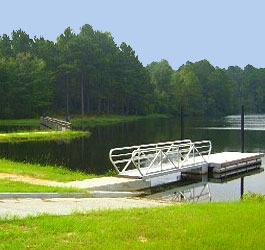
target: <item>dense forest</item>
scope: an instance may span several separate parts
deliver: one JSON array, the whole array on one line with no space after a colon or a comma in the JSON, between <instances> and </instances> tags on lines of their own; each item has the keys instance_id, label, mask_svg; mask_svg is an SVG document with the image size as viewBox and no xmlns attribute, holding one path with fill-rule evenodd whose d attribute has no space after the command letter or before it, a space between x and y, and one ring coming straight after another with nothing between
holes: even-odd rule
<instances>
[{"instance_id":1,"label":"dense forest","mask_svg":"<svg viewBox=\"0 0 265 250\"><path fill-rule=\"evenodd\" d=\"M97 31L89 25L83 25L77 35L69 27L59 36L55 42L36 37L32 38L22 30L13 31L11 35L3 34L0 39L0 118L19 118L34 117L45 114L82 114L139 114L164 113L178 115L182 104L184 105L186 114L215 116L238 113L241 105L245 105L247 112L258 113L265 112L265 68L258 69L248 64L244 69L236 66L232 66L225 69L214 67L206 60L193 63L189 62L174 71L167 61L153 62L144 67L133 49L125 43L117 45L110 33Z\"/></svg>"}]
</instances>

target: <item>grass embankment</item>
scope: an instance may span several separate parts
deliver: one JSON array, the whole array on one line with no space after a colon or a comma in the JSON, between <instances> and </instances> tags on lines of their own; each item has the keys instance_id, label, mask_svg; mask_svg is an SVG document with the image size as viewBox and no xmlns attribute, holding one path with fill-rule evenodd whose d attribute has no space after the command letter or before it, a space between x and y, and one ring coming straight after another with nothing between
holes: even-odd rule
<instances>
[{"instance_id":1,"label":"grass embankment","mask_svg":"<svg viewBox=\"0 0 265 250\"><path fill-rule=\"evenodd\" d=\"M25 193L38 192L36 193L42 192L63 193L76 192L78 193L83 192L87 192L87 191L76 188L61 187L51 186L32 184L19 181L14 181L7 179L0 179L0 193L5 192L13 193L14 192L21 193L21 192Z\"/></svg>"},{"instance_id":2,"label":"grass embankment","mask_svg":"<svg viewBox=\"0 0 265 250\"><path fill-rule=\"evenodd\" d=\"M85 136L89 136L90 133L87 131L30 131L26 132L16 132L4 133L0 133L0 143L13 142L34 141L38 141L59 140L69 140Z\"/></svg>"},{"instance_id":3,"label":"grass embankment","mask_svg":"<svg viewBox=\"0 0 265 250\"><path fill-rule=\"evenodd\" d=\"M16 219L12 221L2 220L0 226L0 249L7 249L83 249L175 249L264 249L265 227L265 202L245 201L246 202L223 203L191 204L187 204L164 207L139 209L89 212L88 214L74 214L67 216L52 216L44 215L36 218Z\"/></svg>"},{"instance_id":4,"label":"grass embankment","mask_svg":"<svg viewBox=\"0 0 265 250\"><path fill-rule=\"evenodd\" d=\"M122 122L127 122L145 119L161 118L165 118L169 117L168 115L160 114L154 114L150 115L143 116L137 115L101 115L83 116L85 117L78 116L74 116L71 120L72 124L76 127L85 126L92 127L100 125L107 125L114 124ZM38 119L21 119L19 120L0 120L0 126L39 126L40 124L40 120ZM65 117L55 116L61 119L65 119L63 118Z\"/></svg>"},{"instance_id":5,"label":"grass embankment","mask_svg":"<svg viewBox=\"0 0 265 250\"><path fill-rule=\"evenodd\" d=\"M15 162L5 159L0 159L0 173L7 173L20 175L27 176L39 179L50 180L62 182L67 182L76 180L80 180L92 178L97 177L99 177L93 174L86 174L81 172L68 170L68 169L58 166L52 166L46 165L34 164Z\"/></svg>"},{"instance_id":6,"label":"grass embankment","mask_svg":"<svg viewBox=\"0 0 265 250\"><path fill-rule=\"evenodd\" d=\"M0 126L40 126L40 119L19 119L15 120L13 119L11 120L0 120Z\"/></svg>"}]
</instances>

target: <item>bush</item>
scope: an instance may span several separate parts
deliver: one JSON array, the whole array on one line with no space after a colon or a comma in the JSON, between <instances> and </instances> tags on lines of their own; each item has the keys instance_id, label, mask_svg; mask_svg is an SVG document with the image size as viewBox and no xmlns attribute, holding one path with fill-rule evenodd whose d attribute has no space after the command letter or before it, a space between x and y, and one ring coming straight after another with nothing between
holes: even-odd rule
<instances>
[{"instance_id":1,"label":"bush","mask_svg":"<svg viewBox=\"0 0 265 250\"><path fill-rule=\"evenodd\" d=\"M265 196L260 194L253 193L249 192L251 193L244 194L243 199L245 201L257 201L261 202L265 201Z\"/></svg>"}]
</instances>

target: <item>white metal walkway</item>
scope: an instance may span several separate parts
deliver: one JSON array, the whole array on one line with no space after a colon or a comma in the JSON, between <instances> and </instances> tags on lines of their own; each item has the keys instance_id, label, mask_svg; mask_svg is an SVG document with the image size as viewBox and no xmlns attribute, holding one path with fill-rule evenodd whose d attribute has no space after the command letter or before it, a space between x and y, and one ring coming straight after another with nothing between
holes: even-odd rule
<instances>
[{"instance_id":1,"label":"white metal walkway","mask_svg":"<svg viewBox=\"0 0 265 250\"><path fill-rule=\"evenodd\" d=\"M185 171L206 166L208 167L208 161L212 146L210 141L205 141L191 142L191 140L176 140L178 141L165 142L153 144L149 144L111 149L109 155L110 160L120 176L146 179L176 172Z\"/></svg>"}]
</instances>

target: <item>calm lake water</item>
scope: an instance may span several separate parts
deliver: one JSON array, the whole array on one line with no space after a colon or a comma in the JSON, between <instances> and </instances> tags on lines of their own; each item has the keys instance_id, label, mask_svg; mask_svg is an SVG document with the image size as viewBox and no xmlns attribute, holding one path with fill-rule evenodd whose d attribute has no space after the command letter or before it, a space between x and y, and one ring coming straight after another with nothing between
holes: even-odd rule
<instances>
[{"instance_id":1,"label":"calm lake water","mask_svg":"<svg viewBox=\"0 0 265 250\"><path fill-rule=\"evenodd\" d=\"M8 143L0 144L0 157L4 157L13 160L65 166L71 169L77 169L90 173L103 174L113 169L108 158L108 153L111 148L150 143L162 141L170 141L180 139L180 122L178 118L170 118L168 119L152 119L100 127L91 129L92 135L88 138L76 139L70 142L57 141L49 142L28 142L9 144ZM213 152L230 151L240 151L241 147L240 142L240 116L231 116L218 119L196 118L185 118L185 138L193 140L191 141L208 139L212 141L213 147ZM249 115L245 117L245 152L265 152L265 115ZM210 190L212 200L234 200L240 198L240 179L228 181L222 184L218 183L212 183L209 178L207 183ZM246 192L251 191L265 194L265 175L262 171L261 173L251 173L251 175L244 178L244 186ZM7 126L5 127L0 125L0 131L21 130L29 128ZM83 127L83 130L90 129ZM183 186L187 185L184 181Z\"/></svg>"}]
</instances>

